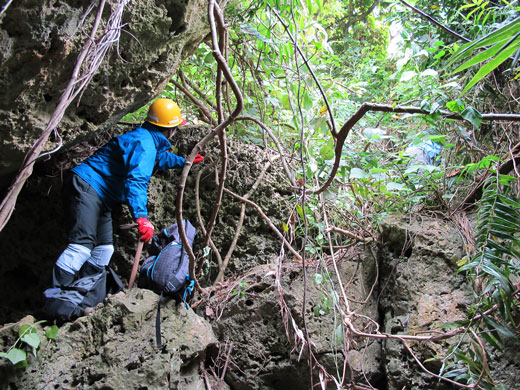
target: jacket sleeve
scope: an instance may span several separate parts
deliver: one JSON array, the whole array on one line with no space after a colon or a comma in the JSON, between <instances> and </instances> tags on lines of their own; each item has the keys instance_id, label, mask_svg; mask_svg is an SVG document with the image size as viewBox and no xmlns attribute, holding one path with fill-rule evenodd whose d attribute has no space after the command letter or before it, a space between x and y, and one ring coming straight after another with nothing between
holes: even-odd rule
<instances>
[{"instance_id":1,"label":"jacket sleeve","mask_svg":"<svg viewBox=\"0 0 520 390\"><path fill-rule=\"evenodd\" d=\"M153 170L157 153L154 146L146 145L139 141L133 144L131 148L123 150L123 156L124 163L127 169L127 176L124 183L124 189L128 205L134 219L141 218L148 218L147 205L147 193L150 180Z\"/></svg>"},{"instance_id":2,"label":"jacket sleeve","mask_svg":"<svg viewBox=\"0 0 520 390\"><path fill-rule=\"evenodd\" d=\"M182 167L185 165L185 158L178 156L171 152L167 151L159 151L157 155L157 168L161 170L165 170L173 168Z\"/></svg>"}]
</instances>

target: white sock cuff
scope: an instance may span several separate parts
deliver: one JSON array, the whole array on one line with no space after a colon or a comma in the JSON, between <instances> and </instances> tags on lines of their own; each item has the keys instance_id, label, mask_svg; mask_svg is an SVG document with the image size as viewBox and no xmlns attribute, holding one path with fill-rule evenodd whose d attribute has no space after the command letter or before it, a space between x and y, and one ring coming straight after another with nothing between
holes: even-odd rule
<instances>
[{"instance_id":1,"label":"white sock cuff","mask_svg":"<svg viewBox=\"0 0 520 390\"><path fill-rule=\"evenodd\" d=\"M61 254L56 263L57 266L70 273L74 274L78 271L91 255L91 250L83 245L77 244L69 244L65 250Z\"/></svg>"},{"instance_id":2,"label":"white sock cuff","mask_svg":"<svg viewBox=\"0 0 520 390\"><path fill-rule=\"evenodd\" d=\"M113 245L109 244L110 245L99 245L94 248L91 253L91 257L88 260L89 262L99 268L102 268L108 265L113 254L115 250Z\"/></svg>"}]
</instances>

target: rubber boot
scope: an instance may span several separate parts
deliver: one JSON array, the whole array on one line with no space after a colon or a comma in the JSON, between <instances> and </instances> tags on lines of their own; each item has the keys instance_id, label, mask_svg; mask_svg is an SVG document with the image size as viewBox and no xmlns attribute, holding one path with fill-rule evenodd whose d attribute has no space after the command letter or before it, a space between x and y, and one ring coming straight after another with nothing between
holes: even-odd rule
<instances>
[{"instance_id":1,"label":"rubber boot","mask_svg":"<svg viewBox=\"0 0 520 390\"><path fill-rule=\"evenodd\" d=\"M86 261L83 265L79 272L79 278L82 278L88 276L92 276L100 273L104 270L103 269L92 264L90 261Z\"/></svg>"},{"instance_id":2,"label":"rubber boot","mask_svg":"<svg viewBox=\"0 0 520 390\"><path fill-rule=\"evenodd\" d=\"M69 285L74 282L75 276L74 274L68 272L57 266L54 266L52 276L52 281L53 287L58 288L64 287Z\"/></svg>"}]
</instances>

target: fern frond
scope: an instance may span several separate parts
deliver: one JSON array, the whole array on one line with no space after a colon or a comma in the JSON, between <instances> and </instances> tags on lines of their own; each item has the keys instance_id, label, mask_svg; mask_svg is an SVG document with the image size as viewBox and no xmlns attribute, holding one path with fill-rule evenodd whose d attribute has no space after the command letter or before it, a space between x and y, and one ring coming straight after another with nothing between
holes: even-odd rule
<instances>
[{"instance_id":1,"label":"fern frond","mask_svg":"<svg viewBox=\"0 0 520 390\"><path fill-rule=\"evenodd\" d=\"M485 184L479 206L478 218L475 238L476 242L474 254L468 263L461 267L459 271L467 271L474 280L479 279L483 295L491 295L496 304L500 306L507 305L512 305L514 289L510 278L512 274L517 275L520 268L518 264L520 252L520 203L508 196L507 191L509 187L500 185L499 177L494 176L489 178Z\"/></svg>"}]
</instances>

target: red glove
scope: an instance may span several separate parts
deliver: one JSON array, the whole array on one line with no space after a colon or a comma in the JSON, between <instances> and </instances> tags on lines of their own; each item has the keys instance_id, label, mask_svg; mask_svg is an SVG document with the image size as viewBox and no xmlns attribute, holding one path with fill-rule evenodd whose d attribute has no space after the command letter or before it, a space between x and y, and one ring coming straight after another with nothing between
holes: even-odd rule
<instances>
[{"instance_id":1,"label":"red glove","mask_svg":"<svg viewBox=\"0 0 520 390\"><path fill-rule=\"evenodd\" d=\"M197 154L194 159L193 164L196 164L203 161L204 159L203 155Z\"/></svg>"},{"instance_id":2,"label":"red glove","mask_svg":"<svg viewBox=\"0 0 520 390\"><path fill-rule=\"evenodd\" d=\"M154 227L150 221L146 218L139 218L135 220L138 224L138 231L141 236L140 235L140 240L144 241L145 242L149 241L152 237L154 233Z\"/></svg>"}]
</instances>

